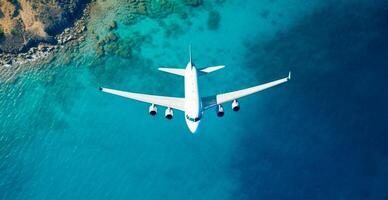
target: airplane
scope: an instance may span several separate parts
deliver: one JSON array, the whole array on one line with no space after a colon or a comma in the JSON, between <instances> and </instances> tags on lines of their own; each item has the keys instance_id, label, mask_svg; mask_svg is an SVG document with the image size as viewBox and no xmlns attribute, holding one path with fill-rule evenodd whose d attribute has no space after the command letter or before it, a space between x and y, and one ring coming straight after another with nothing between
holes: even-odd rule
<instances>
[{"instance_id":1,"label":"airplane","mask_svg":"<svg viewBox=\"0 0 388 200\"><path fill-rule=\"evenodd\" d=\"M173 68L157 68L161 71L184 77L184 81L185 93L184 97L174 97L160 96L136 93L129 92L99 87L100 91L139 101L151 104L149 108L149 114L152 116L156 116L157 112L157 105L160 106L166 107L165 113L165 117L170 120L173 118L173 109L181 111L185 113L185 121L192 135L196 133L200 124L204 111L205 111L216 106L216 113L218 117L224 116L224 109L222 104L228 102L232 102L231 104L232 110L236 112L240 110L240 105L238 101L239 98L253 94L284 83L291 79L291 72L289 72L287 77L263 84L236 91L209 96L204 97L200 96L198 88L198 77L214 72L225 67L224 65L215 66L203 68L197 68L192 59L191 48L189 50L189 61L185 69Z\"/></svg>"}]
</instances>

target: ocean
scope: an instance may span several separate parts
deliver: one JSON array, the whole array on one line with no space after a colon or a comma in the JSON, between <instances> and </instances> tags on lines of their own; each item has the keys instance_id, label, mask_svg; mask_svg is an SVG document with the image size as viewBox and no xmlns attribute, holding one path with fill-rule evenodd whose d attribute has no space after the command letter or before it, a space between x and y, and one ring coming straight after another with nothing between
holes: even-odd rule
<instances>
[{"instance_id":1,"label":"ocean","mask_svg":"<svg viewBox=\"0 0 388 200\"><path fill-rule=\"evenodd\" d=\"M170 4L161 4L168 1L151 1L150 15L130 15L127 0L98 0L91 13L85 41L78 46L64 50L44 62L17 73L9 80L0 80L0 199L323 199L388 199L388 137L388 95L386 87L388 83L388 3L384 1L350 0L333 1L271 0L260 1L248 0L204 1L202 6L188 6L177 0ZM224 104L225 116L219 119L213 109L206 111L198 134L191 135L186 126L183 113L175 111L173 120L164 119L164 108L160 107L156 118L147 114L149 105L99 92L99 86L128 91L170 96L183 96L183 78L158 71L159 67L185 67L189 58L188 48L191 44L195 65L202 67L225 64L226 68L200 78L199 89L204 96L241 89L285 77L291 70L294 78L288 83L239 100L242 108L238 113L232 111L230 104ZM115 20L118 28L110 31L108 25Z\"/></svg>"}]
</instances>

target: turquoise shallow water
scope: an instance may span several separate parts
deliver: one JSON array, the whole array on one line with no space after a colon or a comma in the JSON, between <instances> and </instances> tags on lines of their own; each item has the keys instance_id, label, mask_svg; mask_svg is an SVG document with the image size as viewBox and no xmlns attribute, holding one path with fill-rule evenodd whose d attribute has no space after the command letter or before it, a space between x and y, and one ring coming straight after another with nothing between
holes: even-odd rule
<instances>
[{"instance_id":1,"label":"turquoise shallow water","mask_svg":"<svg viewBox=\"0 0 388 200\"><path fill-rule=\"evenodd\" d=\"M188 18L175 13L163 19L147 18L131 25L126 20L125 6L118 1L101 2L88 27L89 32L93 32L77 50L64 52L39 68L20 73L13 83L1 83L0 106L0 199L267 199L386 199L388 194L383 188L387 183L387 151L386 147L387 95L383 93L387 72L387 3L361 1L317 1L306 4L302 1L231 1L219 5L215 3L187 10ZM228 67L218 72L201 78L200 89L203 96L233 90L284 77L291 68L295 77L290 83L241 100L242 108L239 113L232 113L229 105L225 105L226 115L220 120L212 109L205 114L199 134L191 135L187 130L182 113L176 112L172 121L166 121L162 115L153 118L148 115L148 105L101 93L96 88L102 86L137 92L178 96L183 95L183 79L156 71L159 66L184 67L188 60L188 45L192 43L194 59L199 67L224 64ZM106 56L96 59L96 34L100 39L106 35L106 24L113 19L118 22L118 29L114 31L120 39L112 46L113 53L106 49ZM209 31L208 24L209 9L220 13L219 29ZM127 53L118 53L117 48Z\"/></svg>"}]
</instances>

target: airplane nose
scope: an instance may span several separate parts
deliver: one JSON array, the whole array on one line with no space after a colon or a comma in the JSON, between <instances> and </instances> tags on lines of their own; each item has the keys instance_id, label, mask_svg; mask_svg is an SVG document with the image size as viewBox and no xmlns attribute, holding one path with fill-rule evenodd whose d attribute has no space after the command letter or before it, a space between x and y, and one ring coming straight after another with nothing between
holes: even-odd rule
<instances>
[{"instance_id":1,"label":"airplane nose","mask_svg":"<svg viewBox=\"0 0 388 200\"><path fill-rule=\"evenodd\" d=\"M191 133L194 134L195 134L198 128L199 124L198 122L195 123L191 122L189 124L188 122L188 127Z\"/></svg>"}]
</instances>

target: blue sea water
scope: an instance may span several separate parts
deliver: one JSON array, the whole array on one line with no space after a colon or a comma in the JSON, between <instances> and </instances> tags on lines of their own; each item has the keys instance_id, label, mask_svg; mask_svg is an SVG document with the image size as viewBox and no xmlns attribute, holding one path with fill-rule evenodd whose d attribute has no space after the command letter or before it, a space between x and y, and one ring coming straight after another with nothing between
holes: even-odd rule
<instances>
[{"instance_id":1,"label":"blue sea water","mask_svg":"<svg viewBox=\"0 0 388 200\"><path fill-rule=\"evenodd\" d=\"M17 74L13 82L0 82L0 199L387 199L388 161L387 137L388 97L386 90L388 71L388 4L383 1L312 1L307 3L301 0L283 1L228 0L223 3L206 3L200 8L187 8L187 18L178 13L162 18L145 18L132 25L125 21L128 14L122 1L99 1L88 25L88 36L85 42L73 50L64 51L49 62ZM183 114L176 111L172 121L164 120L162 107L155 118L148 115L148 105L101 93L97 88L101 86L136 92L177 96L183 95L183 78L156 71L159 66L183 67L188 63L188 44L192 45L194 60L199 67L226 64L226 69L200 78L200 90L203 96L235 90L284 77L290 69L294 77L289 83L240 100L242 110L235 114L226 103L226 116L218 119L211 109L205 113L199 134L191 135L186 128ZM112 20L118 21L118 29L114 31L120 38L111 49L123 49L132 56L108 52L98 59L96 55L96 39L107 35L106 24ZM208 27L209 11L217 11L220 15L219 27L214 30Z\"/></svg>"}]
</instances>

